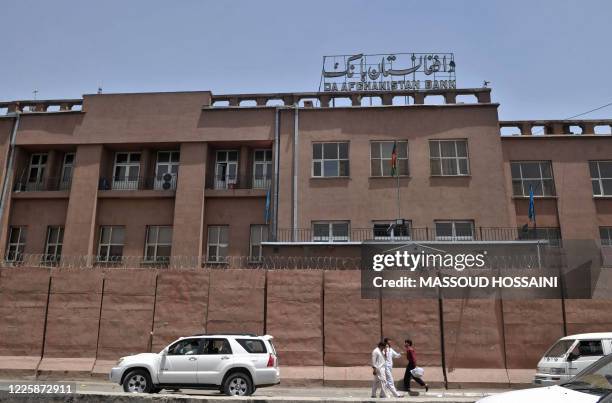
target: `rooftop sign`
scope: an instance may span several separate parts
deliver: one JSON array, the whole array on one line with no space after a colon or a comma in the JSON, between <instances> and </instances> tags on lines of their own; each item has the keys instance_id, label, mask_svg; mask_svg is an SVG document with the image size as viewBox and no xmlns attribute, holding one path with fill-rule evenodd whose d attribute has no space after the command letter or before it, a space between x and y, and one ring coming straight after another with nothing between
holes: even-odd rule
<instances>
[{"instance_id":1,"label":"rooftop sign","mask_svg":"<svg viewBox=\"0 0 612 403\"><path fill-rule=\"evenodd\" d=\"M345 92L378 91L433 90L456 88L454 53L394 53L396 54L347 55L324 56L321 81L325 92L341 91Z\"/></svg>"}]
</instances>

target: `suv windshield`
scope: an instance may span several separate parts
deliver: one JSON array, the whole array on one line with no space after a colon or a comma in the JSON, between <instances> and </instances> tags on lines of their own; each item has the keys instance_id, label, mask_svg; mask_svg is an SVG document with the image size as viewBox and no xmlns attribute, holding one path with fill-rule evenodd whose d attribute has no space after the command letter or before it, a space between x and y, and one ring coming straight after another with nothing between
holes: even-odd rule
<instances>
[{"instance_id":1,"label":"suv windshield","mask_svg":"<svg viewBox=\"0 0 612 403\"><path fill-rule=\"evenodd\" d=\"M576 340L570 339L568 340L560 340L556 343L545 353L544 357L548 357L555 358L563 357L567 352L574 342Z\"/></svg>"},{"instance_id":2,"label":"suv windshield","mask_svg":"<svg viewBox=\"0 0 612 403\"><path fill-rule=\"evenodd\" d=\"M596 395L599 396L604 396L612 393L612 354L597 361L574 377L571 381L561 385L563 387L573 390Z\"/></svg>"}]
</instances>

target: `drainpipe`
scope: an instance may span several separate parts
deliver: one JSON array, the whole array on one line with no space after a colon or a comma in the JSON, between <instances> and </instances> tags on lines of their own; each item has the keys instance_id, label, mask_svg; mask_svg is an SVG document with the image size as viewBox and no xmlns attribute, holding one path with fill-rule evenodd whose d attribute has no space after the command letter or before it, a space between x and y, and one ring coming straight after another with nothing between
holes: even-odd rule
<instances>
[{"instance_id":1,"label":"drainpipe","mask_svg":"<svg viewBox=\"0 0 612 403\"><path fill-rule=\"evenodd\" d=\"M278 214L279 192L279 177L280 155L280 108L276 107L275 110L275 121L274 144L274 183L273 206L272 229L272 236L274 241L277 241L278 233Z\"/></svg>"},{"instance_id":2,"label":"drainpipe","mask_svg":"<svg viewBox=\"0 0 612 403\"><path fill-rule=\"evenodd\" d=\"M14 167L14 154L15 142L18 129L20 121L20 113L18 110L14 112L15 120L10 140L8 153L8 157L7 161L5 165L5 174L3 180L2 186L2 190L0 196L0 226L1 224L1 219L3 215L6 203L9 182L13 175Z\"/></svg>"},{"instance_id":3,"label":"drainpipe","mask_svg":"<svg viewBox=\"0 0 612 403\"><path fill-rule=\"evenodd\" d=\"M298 237L298 169L299 165L298 164L299 147L298 143L299 135L299 118L298 116L299 106L297 102L294 105L295 114L294 112L294 137L293 158L294 162L293 169L293 227L293 242L297 241Z\"/></svg>"}]
</instances>

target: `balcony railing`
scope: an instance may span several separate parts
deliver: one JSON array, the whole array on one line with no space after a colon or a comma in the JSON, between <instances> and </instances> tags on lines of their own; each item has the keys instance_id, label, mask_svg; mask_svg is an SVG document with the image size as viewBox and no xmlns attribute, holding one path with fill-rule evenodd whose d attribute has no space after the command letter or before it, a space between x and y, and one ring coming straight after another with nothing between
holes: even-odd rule
<instances>
[{"instance_id":1,"label":"balcony railing","mask_svg":"<svg viewBox=\"0 0 612 403\"><path fill-rule=\"evenodd\" d=\"M146 177L130 177L126 176L116 177L101 177L99 181L99 190L175 190L177 183L177 176L172 174L163 174L165 175Z\"/></svg>"},{"instance_id":2,"label":"balcony railing","mask_svg":"<svg viewBox=\"0 0 612 403\"><path fill-rule=\"evenodd\" d=\"M14 190L15 192L36 191L48 191L69 190L71 186L71 178L51 177L35 181L19 181L15 183Z\"/></svg>"},{"instance_id":3,"label":"balcony railing","mask_svg":"<svg viewBox=\"0 0 612 403\"><path fill-rule=\"evenodd\" d=\"M211 189L225 190L240 189L269 189L271 182L271 177L260 176L218 175L220 176L215 176L209 179L206 184L206 188Z\"/></svg>"},{"instance_id":4,"label":"balcony railing","mask_svg":"<svg viewBox=\"0 0 612 403\"><path fill-rule=\"evenodd\" d=\"M376 241L460 241L506 241L529 240L547 240L552 245L560 245L561 236L559 228L537 228L537 230L509 227L474 227L471 233L445 234L436 232L436 228L409 228L401 235L394 236L371 228L352 228L347 232L325 233L315 233L312 228L278 229L276 242L313 242L330 243Z\"/></svg>"}]
</instances>

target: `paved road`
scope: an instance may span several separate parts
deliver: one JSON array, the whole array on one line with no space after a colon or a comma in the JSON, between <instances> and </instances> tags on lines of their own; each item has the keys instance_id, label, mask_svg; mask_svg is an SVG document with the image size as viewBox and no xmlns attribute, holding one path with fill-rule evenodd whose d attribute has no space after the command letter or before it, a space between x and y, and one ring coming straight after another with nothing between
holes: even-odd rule
<instances>
[{"instance_id":1,"label":"paved road","mask_svg":"<svg viewBox=\"0 0 612 403\"><path fill-rule=\"evenodd\" d=\"M276 386L258 389L253 396L262 400L291 401L305 399L316 401L325 400L338 400L350 402L370 401L370 388L348 388L315 386L311 387L288 387ZM407 396L402 399L396 399L403 401L428 402L474 402L480 398L495 393L499 393L503 390L454 390L430 389L430 392L419 391L418 395ZM62 380L61 382L72 382L76 387L77 393L115 395L123 392L121 386L105 381L78 381ZM186 395L193 398L209 398L216 399L224 396L217 391L208 391L183 389L177 392L163 390L159 395L178 398ZM20 380L0 380L0 390L8 390L8 383L19 384ZM37 381L37 383L49 383L52 381ZM32 382L30 379L22 382Z\"/></svg>"}]
</instances>

